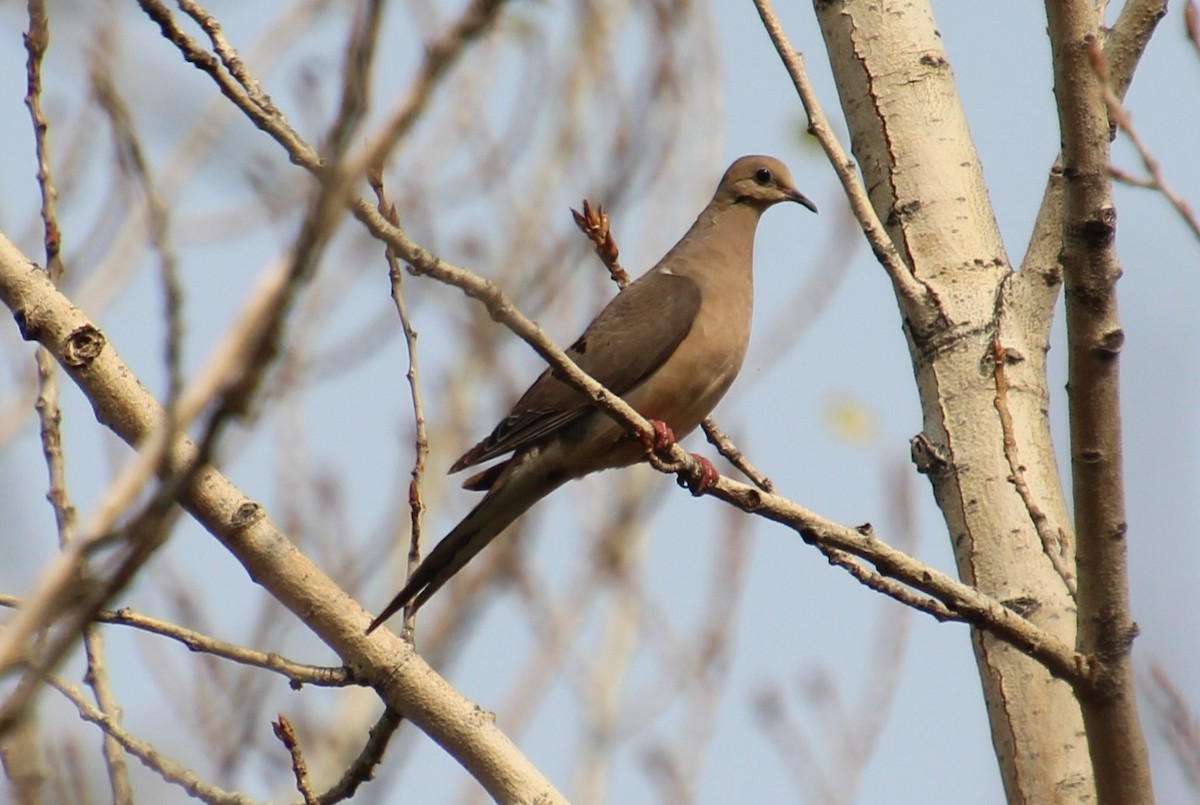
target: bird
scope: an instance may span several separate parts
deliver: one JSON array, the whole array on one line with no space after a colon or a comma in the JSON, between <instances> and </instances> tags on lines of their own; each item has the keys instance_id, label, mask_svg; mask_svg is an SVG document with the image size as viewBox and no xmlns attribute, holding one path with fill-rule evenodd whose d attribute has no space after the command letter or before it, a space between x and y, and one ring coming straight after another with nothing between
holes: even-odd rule
<instances>
[{"instance_id":1,"label":"bird","mask_svg":"<svg viewBox=\"0 0 1200 805\"><path fill-rule=\"evenodd\" d=\"M797 190L786 166L774 157L755 155L738 158L724 173L711 200L681 240L650 270L622 290L607 304L566 352L578 367L628 403L653 425L660 447L692 432L720 401L741 368L749 341L753 298L752 255L756 227L763 212L781 202L795 202L816 213L817 206ZM628 466L645 458L645 447L584 395L546 369L492 432L450 466L450 475L510 453L510 457L466 479L464 489L486 492L483 498L418 565L401 590L367 628L368 634L404 607L419 608L461 568L530 507L567 482L600 470ZM710 462L705 469L715 479Z\"/></svg>"}]
</instances>

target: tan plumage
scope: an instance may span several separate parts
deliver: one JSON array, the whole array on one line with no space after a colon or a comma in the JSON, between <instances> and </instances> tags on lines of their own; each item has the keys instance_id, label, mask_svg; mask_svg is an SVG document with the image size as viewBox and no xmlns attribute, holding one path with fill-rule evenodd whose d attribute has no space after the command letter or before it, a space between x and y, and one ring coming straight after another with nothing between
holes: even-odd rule
<instances>
[{"instance_id":1,"label":"tan plumage","mask_svg":"<svg viewBox=\"0 0 1200 805\"><path fill-rule=\"evenodd\" d=\"M752 249L757 222L763 211L781 201L795 201L816 212L816 206L796 190L787 168L773 157L749 156L736 160L722 177L714 196L682 239L653 268L614 297L566 352L579 367L625 400L644 417L666 423L681 440L718 404L740 369L749 340L752 306ZM545 371L489 435L451 466L452 473L512 452L512 457L469 478L463 486L487 494L425 558L400 592L368 628L368 633L406 605L420 606L497 535L536 502L566 482L599 470L634 464L644 456L641 444L579 393Z\"/></svg>"}]
</instances>

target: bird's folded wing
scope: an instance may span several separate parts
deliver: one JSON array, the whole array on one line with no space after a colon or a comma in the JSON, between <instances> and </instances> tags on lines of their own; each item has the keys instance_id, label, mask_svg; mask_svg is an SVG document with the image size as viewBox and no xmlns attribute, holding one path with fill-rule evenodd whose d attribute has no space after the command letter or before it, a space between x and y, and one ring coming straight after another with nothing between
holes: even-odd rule
<instances>
[{"instance_id":1,"label":"bird's folded wing","mask_svg":"<svg viewBox=\"0 0 1200 805\"><path fill-rule=\"evenodd\" d=\"M660 271L653 271L640 278L618 294L566 352L580 368L615 394L622 395L648 378L666 362L690 331L700 306L700 291L695 282L688 278ZM525 393L490 435L462 456L450 469L452 473L535 443L544 439L589 412L593 406L586 397L547 370Z\"/></svg>"}]
</instances>

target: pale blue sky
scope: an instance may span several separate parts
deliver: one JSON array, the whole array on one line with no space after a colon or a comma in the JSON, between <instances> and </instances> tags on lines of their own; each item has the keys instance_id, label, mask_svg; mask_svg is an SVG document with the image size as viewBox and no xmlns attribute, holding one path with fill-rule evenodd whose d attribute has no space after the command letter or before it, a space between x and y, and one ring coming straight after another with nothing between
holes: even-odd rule
<instances>
[{"instance_id":1,"label":"pale blue sky","mask_svg":"<svg viewBox=\"0 0 1200 805\"><path fill-rule=\"evenodd\" d=\"M1194 705L1200 705L1200 654L1195 623L1200 552L1189 526L1198 519L1200 337L1193 321L1200 306L1200 249L1161 198L1143 190L1118 188L1119 248L1126 272L1119 288L1127 344L1122 361L1132 585L1139 673L1153 660L1162 663ZM890 285L861 244L846 240L856 256L828 305L785 359L768 367L764 343L754 341L742 378L716 416L785 493L811 509L847 523L872 522L884 537L890 532L884 468L907 467L908 443L922 422ZM799 690L820 671L836 677L850 708L862 701L881 612L894 605L863 589L780 526L755 523L747 592L738 607L731 667L696 801L705 803L794 801L797 790L752 717L752 698L767 685L782 688L791 713L814 746L827 739ZM751 5L724 3L713 12L720 53L722 119L706 119L717 161L704 165L668 219L685 226L729 160L748 152L783 157L822 215L790 209L771 210L760 227L756 255L756 335L762 335L805 279L818 272L843 203L831 172L815 148L798 142L803 113ZM1019 264L1058 140L1043 11L1037 2L1001 4L941 2L935 8L1012 262ZM859 803L1000 803L1002 796L966 628L915 615L894 709L865 774ZM306 415L319 424L305 448L354 479L346 500L355 527L367 533L385 515L395 476L394 450L372 464L373 444L398 437L403 420L402 351L395 341L347 377L357 399L347 401L345 386L315 392ZM1183 37L1180 5L1174 5L1147 53L1126 105L1177 190L1200 205L1200 61ZM669 481L647 474L669 500L654 516L645 566L650 583L674 602L676 623L695 624L717 540L712 525L726 510L714 499L692 500ZM9 526L0 532L0 590L20 591L54 548L36 433L31 428L0 456ZM27 122L18 111L24 90L21 12L11 6L0 11L0 102L16 122L2 131L0 225L36 258L36 240L29 237L35 202ZM263 261L287 243L291 230L281 225L227 250L218 243L187 251L193 354L198 361L236 309L228 306ZM162 560L212 596L205 604L228 640L248 640L254 627L237 616L262 595L237 565L197 528L182 528ZM500 707L525 661L511 601L497 599L446 676L485 710ZM143 21L126 26L121 56L152 71L172 64L170 90L151 80L139 83L141 114L162 119L191 114L215 94L206 79L184 68ZM459 766L422 736L407 736L416 753L398 778L363 789L364 802L450 802L463 790ZM519 744L568 795L579 726L561 719L572 692L559 681ZM154 278L146 275L100 319L112 341L139 373L159 379L159 343L145 335L145 311L159 312ZM127 453L97 437L86 406L68 390L66 433L78 506L89 511L112 461ZM572 508L596 504L604 479L591 479L555 496L542 514L556 538L538 540L533 561L561 580L579 560ZM226 208L228 187L246 196L244 173L260 159L289 176L272 144L245 125L225 135L247 155L243 164L214 163L183 202L196 210ZM678 734L683 713L677 703L617 751L608 802L650 802L658 797L641 767L641 752ZM799 5L778 9L794 44L806 57L828 115L838 118L837 102L810 7ZM128 721L186 763L203 767L188 742L138 694L144 679L117 682ZM287 492L266 483L276 447L267 438L251 444L229 472L248 494L276 506ZM912 473L922 560L953 570L945 532L924 479ZM1145 709L1157 791L1162 802L1184 802L1186 787ZM878 435L867 445L852 445L832 430L828 411L849 399L878 422ZM664 227L622 241L624 264L640 274L682 233ZM254 41L263 25L256 4L214 4L235 44ZM57 28L50 76L79 76L83 32ZM145 658L146 642L110 629L114 665L136 665ZM1057 328L1053 412L1062 457L1065 345ZM340 24L311 42L315 68L337 64ZM448 526L467 505L459 494L431 519L432 528ZM332 719L340 705L336 693L304 690ZM384 287L380 275L352 292L376 305ZM312 662L333 662L328 652L298 639L294 648ZM254 797L276 795L248 774L237 782ZM283 682L267 686L284 711L295 701ZM391 579L370 583L370 607L386 599ZM355 307L348 303L326 333L352 326ZM1129 147L1117 144L1119 165L1139 171ZM440 358L435 336L421 342L427 364ZM74 715L52 705L50 723L74 724ZM284 105L292 85L271 86L267 89ZM132 602L156 600L146 586L129 594ZM68 229L68 244L79 250L84 233ZM648 677L635 662L630 689ZM463 449L491 423L446 450ZM80 209L112 202L83 197ZM387 54L402 65L412 54Z\"/></svg>"}]
</instances>

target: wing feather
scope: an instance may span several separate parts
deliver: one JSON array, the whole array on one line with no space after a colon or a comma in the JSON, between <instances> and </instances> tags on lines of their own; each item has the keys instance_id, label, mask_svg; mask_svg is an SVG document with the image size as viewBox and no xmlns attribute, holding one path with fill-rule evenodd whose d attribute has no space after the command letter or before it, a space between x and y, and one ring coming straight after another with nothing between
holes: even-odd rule
<instances>
[{"instance_id":1,"label":"wing feather","mask_svg":"<svg viewBox=\"0 0 1200 805\"><path fill-rule=\"evenodd\" d=\"M578 366L615 394L624 395L659 368L671 355L688 334L700 306L700 290L693 280L659 270L647 273L615 296L566 352ZM529 388L487 438L465 453L451 468L452 473L544 440L588 413L594 407L589 399L559 379L548 368Z\"/></svg>"}]
</instances>

